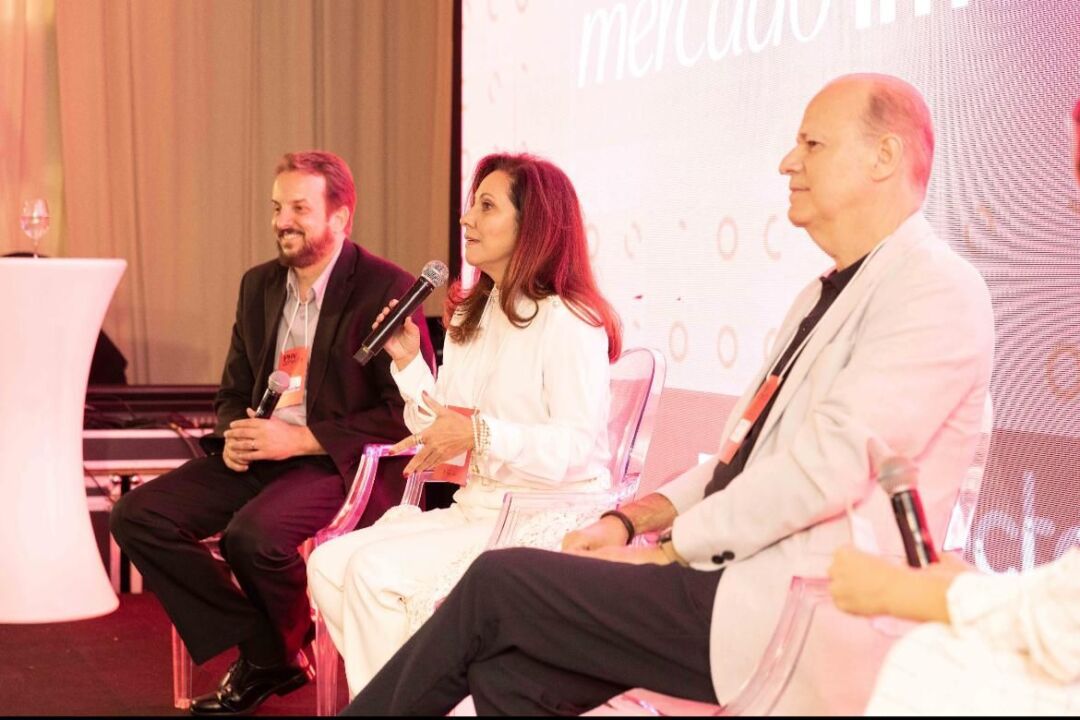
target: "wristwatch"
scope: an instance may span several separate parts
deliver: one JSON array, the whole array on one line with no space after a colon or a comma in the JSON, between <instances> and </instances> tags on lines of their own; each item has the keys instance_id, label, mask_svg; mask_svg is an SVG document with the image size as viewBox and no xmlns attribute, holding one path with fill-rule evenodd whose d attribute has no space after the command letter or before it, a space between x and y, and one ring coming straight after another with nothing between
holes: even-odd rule
<instances>
[{"instance_id":1,"label":"wristwatch","mask_svg":"<svg viewBox=\"0 0 1080 720\"><path fill-rule=\"evenodd\" d=\"M690 566L689 564L677 551L674 546L672 539L672 529L670 528L661 533L658 539L658 546L669 560L684 567Z\"/></svg>"}]
</instances>

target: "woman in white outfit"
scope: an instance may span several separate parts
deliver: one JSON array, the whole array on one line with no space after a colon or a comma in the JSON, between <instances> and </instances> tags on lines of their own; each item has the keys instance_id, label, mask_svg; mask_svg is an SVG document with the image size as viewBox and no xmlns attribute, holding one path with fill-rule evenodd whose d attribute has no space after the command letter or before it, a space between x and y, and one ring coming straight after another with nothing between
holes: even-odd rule
<instances>
[{"instance_id":1,"label":"woman in white outfit","mask_svg":"<svg viewBox=\"0 0 1080 720\"><path fill-rule=\"evenodd\" d=\"M832 596L838 608L859 615L887 615L925 622L894 644L878 673L876 685L866 710L866 715L1019 715L1080 715L1080 548L1073 547L1055 561L1021 574L984 575L946 554L938 564L915 570L847 547L837 552L830 570Z\"/></svg>"},{"instance_id":2,"label":"woman in white outfit","mask_svg":"<svg viewBox=\"0 0 1080 720\"><path fill-rule=\"evenodd\" d=\"M609 400L609 364L621 351L617 314L598 291L589 262L584 224L576 194L566 174L550 163L529 155L490 155L479 162L472 185L469 210L463 215L467 262L478 270L473 287L465 291L459 282L450 290L444 322L448 325L443 364L436 382L419 352L419 331L410 319L384 347L393 360L392 373L406 403L405 422L414 433L395 448L421 447L404 472L462 465L464 483L450 508L422 512L404 506L393 509L373 526L347 534L318 548L308 561L309 589L344 660L351 694L356 694L432 612L436 601L450 590L488 541L506 491L523 492L604 490L609 488L607 425Z\"/></svg>"}]
</instances>

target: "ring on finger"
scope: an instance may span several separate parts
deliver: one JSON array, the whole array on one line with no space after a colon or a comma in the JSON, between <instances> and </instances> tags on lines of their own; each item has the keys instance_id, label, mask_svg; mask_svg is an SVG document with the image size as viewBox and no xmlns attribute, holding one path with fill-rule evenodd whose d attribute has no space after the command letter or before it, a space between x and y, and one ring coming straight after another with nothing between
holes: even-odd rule
<instances>
[{"instance_id":1,"label":"ring on finger","mask_svg":"<svg viewBox=\"0 0 1080 720\"><path fill-rule=\"evenodd\" d=\"M413 434L412 438L415 445L422 445L423 441L420 433L418 432Z\"/></svg>"}]
</instances>

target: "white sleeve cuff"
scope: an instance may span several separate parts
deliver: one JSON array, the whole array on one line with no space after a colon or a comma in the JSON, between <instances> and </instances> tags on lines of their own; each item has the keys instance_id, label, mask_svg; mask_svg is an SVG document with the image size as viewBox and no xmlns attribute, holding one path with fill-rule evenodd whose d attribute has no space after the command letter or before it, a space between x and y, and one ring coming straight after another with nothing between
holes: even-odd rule
<instances>
[{"instance_id":1,"label":"white sleeve cuff","mask_svg":"<svg viewBox=\"0 0 1080 720\"><path fill-rule=\"evenodd\" d=\"M390 367L391 376L405 400L414 402L424 409L425 414L431 413L422 402L421 394L424 390L432 387L434 382L430 369L419 351L405 368L398 370L396 364L391 360Z\"/></svg>"},{"instance_id":2,"label":"white sleeve cuff","mask_svg":"<svg viewBox=\"0 0 1080 720\"><path fill-rule=\"evenodd\" d=\"M483 413L482 417L489 429L489 440L488 455L493 460L504 462L513 462L523 450L522 429L517 425L499 420Z\"/></svg>"}]
</instances>

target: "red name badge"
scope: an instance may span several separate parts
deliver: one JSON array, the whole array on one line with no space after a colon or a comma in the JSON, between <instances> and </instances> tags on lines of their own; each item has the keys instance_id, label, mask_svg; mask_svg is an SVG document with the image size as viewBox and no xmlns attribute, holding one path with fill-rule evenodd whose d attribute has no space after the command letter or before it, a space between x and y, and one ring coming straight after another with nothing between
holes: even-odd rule
<instances>
[{"instance_id":1,"label":"red name badge","mask_svg":"<svg viewBox=\"0 0 1080 720\"><path fill-rule=\"evenodd\" d=\"M278 369L287 373L290 378L289 388L283 393L277 404L276 408L284 408L300 404L304 398L304 392L309 356L309 348L300 346L283 351L279 357Z\"/></svg>"},{"instance_id":2,"label":"red name badge","mask_svg":"<svg viewBox=\"0 0 1080 720\"><path fill-rule=\"evenodd\" d=\"M460 485L465 485L471 463L471 450L467 452L438 465L432 469L432 478L439 481L452 483ZM455 406L447 406L452 410L464 416L471 417L474 409Z\"/></svg>"},{"instance_id":3,"label":"red name badge","mask_svg":"<svg viewBox=\"0 0 1080 720\"><path fill-rule=\"evenodd\" d=\"M723 445L720 452L720 461L727 465L734 456L749 432L775 394L780 384L780 376L771 373L762 384L753 398L744 411L742 416Z\"/></svg>"}]
</instances>

